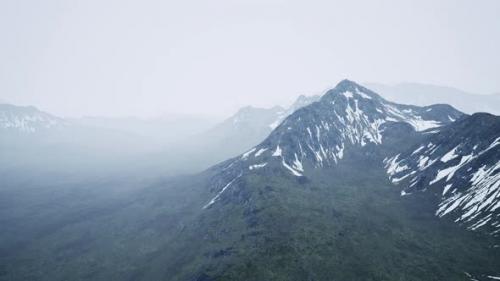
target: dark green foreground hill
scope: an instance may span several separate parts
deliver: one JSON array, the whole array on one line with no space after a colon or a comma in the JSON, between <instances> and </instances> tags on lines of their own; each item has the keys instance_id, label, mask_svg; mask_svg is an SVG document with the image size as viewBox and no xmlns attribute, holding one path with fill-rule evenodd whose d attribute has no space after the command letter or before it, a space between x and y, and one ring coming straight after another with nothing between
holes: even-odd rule
<instances>
[{"instance_id":1,"label":"dark green foreground hill","mask_svg":"<svg viewBox=\"0 0 500 281\"><path fill-rule=\"evenodd\" d=\"M434 215L435 198L426 193L402 197L399 190L383 176L383 167L367 162L365 167L359 167L357 161L356 168L364 172L354 172L351 163L344 163L335 168L317 171L313 179L291 177L278 171L269 171L274 176L258 175L246 177L236 189L229 189L218 205L208 209L202 209L208 195L203 176L189 179L185 182L172 182L145 190L133 196L124 204L74 222L58 226L2 258L2 280L468 280L466 272L475 276L495 275L500 267L500 249L492 247L500 242L491 236L467 230L451 221L440 219Z\"/></svg>"}]
</instances>

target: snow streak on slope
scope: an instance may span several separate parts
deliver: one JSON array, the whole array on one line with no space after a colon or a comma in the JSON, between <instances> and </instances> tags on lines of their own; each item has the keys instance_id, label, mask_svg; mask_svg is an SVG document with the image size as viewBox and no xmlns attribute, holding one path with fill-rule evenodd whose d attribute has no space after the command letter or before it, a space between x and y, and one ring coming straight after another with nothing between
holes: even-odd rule
<instances>
[{"instance_id":1,"label":"snow streak on slope","mask_svg":"<svg viewBox=\"0 0 500 281\"><path fill-rule=\"evenodd\" d=\"M471 230L482 228L494 234L500 234L500 119L490 116L473 116L468 119L476 119L477 121L466 126L459 124L447 128L433 136L429 137L423 148L419 147L412 151L408 151L389 158L384 161L389 177L393 183L397 184L403 182L405 195L416 191L430 189L434 190L442 188L438 195L442 198L436 211L438 217L452 216L456 222L464 224ZM480 128L480 124L493 124L493 127ZM468 131L472 125L474 131ZM466 121L456 121L464 123Z\"/></svg>"},{"instance_id":2,"label":"snow streak on slope","mask_svg":"<svg viewBox=\"0 0 500 281\"><path fill-rule=\"evenodd\" d=\"M216 202L219 198L224 192L229 187L240 177L241 177L242 174L240 174L227 183L216 195L216 196L211 199L203 208L204 209L208 208L209 207Z\"/></svg>"},{"instance_id":3,"label":"snow streak on slope","mask_svg":"<svg viewBox=\"0 0 500 281\"><path fill-rule=\"evenodd\" d=\"M304 161L313 167L320 167L333 165L343 158L345 147L376 145L382 143L384 130L387 125L400 122L409 124L417 131L438 127L449 122L451 115L455 119L462 114L450 109L449 114L437 118L427 113L435 108L433 106L424 108L394 104L384 100L374 93L352 82L348 81L340 84L335 89L330 91L317 103L299 110L284 121L271 135L268 139L256 147L259 152L254 156L264 158L278 155L282 158L281 165L293 175L302 176L305 168Z\"/></svg>"},{"instance_id":4,"label":"snow streak on slope","mask_svg":"<svg viewBox=\"0 0 500 281\"><path fill-rule=\"evenodd\" d=\"M345 156L345 150L380 144L384 141L384 131L395 124L407 124L409 130L420 131L429 128L433 128L450 123L450 116L454 119L461 117L461 113L448 106L439 106L419 107L395 104L383 99L375 93L351 81L345 80L329 91L318 101L299 109L285 119L264 141L241 156L229 161L224 170L226 174L231 170L233 176L240 173L259 173L266 170L279 168L288 175L300 177L305 176L309 169L334 166Z\"/></svg>"}]
</instances>

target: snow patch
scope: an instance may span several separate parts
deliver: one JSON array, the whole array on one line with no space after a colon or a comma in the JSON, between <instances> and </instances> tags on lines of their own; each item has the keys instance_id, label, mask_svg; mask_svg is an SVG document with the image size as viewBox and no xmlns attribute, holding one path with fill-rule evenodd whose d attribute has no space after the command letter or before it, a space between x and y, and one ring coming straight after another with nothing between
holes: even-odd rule
<instances>
[{"instance_id":1,"label":"snow patch","mask_svg":"<svg viewBox=\"0 0 500 281\"><path fill-rule=\"evenodd\" d=\"M297 171L293 168L288 165L285 161L284 158L282 161L282 165L287 169L292 172L292 174L299 177L303 175Z\"/></svg>"},{"instance_id":2,"label":"snow patch","mask_svg":"<svg viewBox=\"0 0 500 281\"><path fill-rule=\"evenodd\" d=\"M262 168L266 166L267 164L267 162L263 162L265 163L256 164L249 166L249 170L252 170Z\"/></svg>"},{"instance_id":3,"label":"snow patch","mask_svg":"<svg viewBox=\"0 0 500 281\"><path fill-rule=\"evenodd\" d=\"M347 98L350 99L348 98L353 98L353 94L349 91L345 91L347 92L343 92L342 95Z\"/></svg>"},{"instance_id":4,"label":"snow patch","mask_svg":"<svg viewBox=\"0 0 500 281\"><path fill-rule=\"evenodd\" d=\"M253 148L251 149L242 155L241 159L245 159L252 153L257 149L255 148Z\"/></svg>"},{"instance_id":5,"label":"snow patch","mask_svg":"<svg viewBox=\"0 0 500 281\"><path fill-rule=\"evenodd\" d=\"M276 149L273 153L272 156L276 157L281 156L282 156L282 151L279 145L277 145Z\"/></svg>"},{"instance_id":6,"label":"snow patch","mask_svg":"<svg viewBox=\"0 0 500 281\"><path fill-rule=\"evenodd\" d=\"M203 209L205 209L207 208L216 202L224 191L235 181L240 177L243 175L241 174L240 174L228 183L218 192L216 196L211 199L204 207L203 205Z\"/></svg>"},{"instance_id":7,"label":"snow patch","mask_svg":"<svg viewBox=\"0 0 500 281\"><path fill-rule=\"evenodd\" d=\"M356 93L362 97L362 98L367 99L372 99L372 97L362 92L357 89L356 88Z\"/></svg>"},{"instance_id":8,"label":"snow patch","mask_svg":"<svg viewBox=\"0 0 500 281\"><path fill-rule=\"evenodd\" d=\"M254 155L255 157L259 157L262 153L268 150L268 148L262 148L258 150Z\"/></svg>"},{"instance_id":9,"label":"snow patch","mask_svg":"<svg viewBox=\"0 0 500 281\"><path fill-rule=\"evenodd\" d=\"M458 146L457 146L451 150L444 155L441 159L442 160L440 161L445 163L453 159L454 159L460 155L456 154L456 149L457 151Z\"/></svg>"}]
</instances>

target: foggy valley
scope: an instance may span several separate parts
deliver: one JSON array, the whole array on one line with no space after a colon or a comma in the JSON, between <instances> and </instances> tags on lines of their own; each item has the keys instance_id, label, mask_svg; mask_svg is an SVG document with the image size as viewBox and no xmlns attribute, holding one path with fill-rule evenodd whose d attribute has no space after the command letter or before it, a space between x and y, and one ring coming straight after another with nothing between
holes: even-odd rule
<instances>
[{"instance_id":1,"label":"foggy valley","mask_svg":"<svg viewBox=\"0 0 500 281\"><path fill-rule=\"evenodd\" d=\"M169 1L125 1L45 2L8 0L0 4L0 33L2 37L0 79L0 280L163 280L174 281L275 280L300 281L364 280L500 280L500 81L497 76L500 65L500 23L498 2L432 1L228 1L176 3Z\"/></svg>"}]
</instances>

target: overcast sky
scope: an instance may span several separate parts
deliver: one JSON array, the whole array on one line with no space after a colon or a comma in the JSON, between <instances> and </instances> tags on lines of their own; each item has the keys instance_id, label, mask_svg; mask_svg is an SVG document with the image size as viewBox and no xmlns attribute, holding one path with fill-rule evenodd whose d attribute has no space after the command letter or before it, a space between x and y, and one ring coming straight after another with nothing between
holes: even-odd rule
<instances>
[{"instance_id":1,"label":"overcast sky","mask_svg":"<svg viewBox=\"0 0 500 281\"><path fill-rule=\"evenodd\" d=\"M288 103L300 94L319 94L345 77L360 82L395 83L409 81L451 86L475 93L500 92L500 1L421 0L417 1L337 1L233 0L169 1L43 0L1 0L0 8L0 100L18 104L31 104L53 113L64 116L98 115L111 116L152 116L168 113L226 115L245 105L266 106Z\"/></svg>"}]
</instances>

